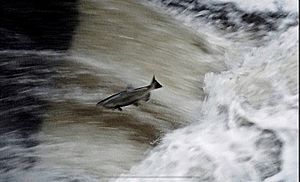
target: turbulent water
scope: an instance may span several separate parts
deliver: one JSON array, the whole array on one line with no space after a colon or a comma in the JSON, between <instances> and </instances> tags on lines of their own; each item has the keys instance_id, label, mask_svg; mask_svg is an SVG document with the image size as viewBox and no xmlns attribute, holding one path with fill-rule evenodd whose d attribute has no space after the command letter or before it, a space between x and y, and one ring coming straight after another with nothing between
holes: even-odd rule
<instances>
[{"instance_id":1,"label":"turbulent water","mask_svg":"<svg viewBox=\"0 0 300 182\"><path fill-rule=\"evenodd\" d=\"M0 77L1 92L0 147L0 181L195 181L240 181L293 182L298 180L299 158L298 90L299 82L298 2L294 0L277 1L267 0L262 1L218 0L214 1L198 0L154 0L148 1L114 0L76 1L75 7L64 9L73 4L68 1L64 4L48 6L58 10L51 11L39 4L35 7L43 9L30 14L27 5L20 3L15 5L7 4L3 15L9 15L19 9L20 14L40 23L24 22L14 28L12 21L23 19L18 15L11 21L2 17L4 23L0 28L1 54ZM128 85L137 87L149 84L154 73L164 88L152 92L151 100L138 107L132 106L125 107L123 112L104 110L95 106L98 101L114 93L125 89ZM28 31L27 26L37 26L41 32L34 30ZM39 21L44 19L52 23L42 25ZM41 19L30 17L42 12Z\"/></svg>"}]
</instances>

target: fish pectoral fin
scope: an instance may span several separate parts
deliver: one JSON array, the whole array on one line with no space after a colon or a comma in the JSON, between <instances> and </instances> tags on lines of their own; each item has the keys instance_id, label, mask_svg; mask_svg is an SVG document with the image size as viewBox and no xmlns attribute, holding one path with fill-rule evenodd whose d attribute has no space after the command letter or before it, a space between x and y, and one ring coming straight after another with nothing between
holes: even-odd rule
<instances>
[{"instance_id":1,"label":"fish pectoral fin","mask_svg":"<svg viewBox=\"0 0 300 182\"><path fill-rule=\"evenodd\" d=\"M139 101L133 103L134 106L139 106L141 104L138 102Z\"/></svg>"},{"instance_id":2,"label":"fish pectoral fin","mask_svg":"<svg viewBox=\"0 0 300 182\"><path fill-rule=\"evenodd\" d=\"M122 111L122 108L120 107L116 107L116 109L119 109L117 110Z\"/></svg>"},{"instance_id":3,"label":"fish pectoral fin","mask_svg":"<svg viewBox=\"0 0 300 182\"><path fill-rule=\"evenodd\" d=\"M147 94L147 95L142 98L142 100L146 102L149 101L150 97L150 93Z\"/></svg>"}]
</instances>

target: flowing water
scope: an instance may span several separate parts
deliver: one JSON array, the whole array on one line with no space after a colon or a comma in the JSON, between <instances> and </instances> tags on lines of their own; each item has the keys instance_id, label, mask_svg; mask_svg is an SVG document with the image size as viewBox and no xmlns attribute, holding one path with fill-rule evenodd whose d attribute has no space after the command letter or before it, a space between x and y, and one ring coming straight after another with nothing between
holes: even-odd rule
<instances>
[{"instance_id":1,"label":"flowing water","mask_svg":"<svg viewBox=\"0 0 300 182\"><path fill-rule=\"evenodd\" d=\"M214 1L196 0L157 0L145 1L117 0L78 1L76 18L66 20L78 25L71 31L72 37L68 45L61 39L66 38L66 33L43 36L48 41L40 44L25 33L12 33L10 29L0 29L4 37L0 41L8 40L13 43L1 46L1 87L0 160L0 181L175 181L281 181L292 182L297 181L299 164L298 105L299 66L298 37L298 2L293 0L277 1L268 0L260 1L218 0ZM129 86L138 87L150 84L153 74L164 87L152 92L150 101L137 107L133 106L124 107L122 111L101 109L95 106L98 101ZM26 48L27 44L36 48Z\"/></svg>"}]
</instances>

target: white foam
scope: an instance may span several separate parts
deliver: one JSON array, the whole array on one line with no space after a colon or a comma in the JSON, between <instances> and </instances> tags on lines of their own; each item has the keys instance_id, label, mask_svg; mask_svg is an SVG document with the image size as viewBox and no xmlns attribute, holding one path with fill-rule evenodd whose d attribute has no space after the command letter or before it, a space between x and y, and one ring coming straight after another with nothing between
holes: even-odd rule
<instances>
[{"instance_id":1,"label":"white foam","mask_svg":"<svg viewBox=\"0 0 300 182\"><path fill-rule=\"evenodd\" d=\"M232 2L242 9L249 11L274 11L272 12L280 10L291 12L298 12L298 8L299 1L295 0L263 0L265 1L257 0L246 0L248 1L242 0L220 0L215 2Z\"/></svg>"}]
</instances>

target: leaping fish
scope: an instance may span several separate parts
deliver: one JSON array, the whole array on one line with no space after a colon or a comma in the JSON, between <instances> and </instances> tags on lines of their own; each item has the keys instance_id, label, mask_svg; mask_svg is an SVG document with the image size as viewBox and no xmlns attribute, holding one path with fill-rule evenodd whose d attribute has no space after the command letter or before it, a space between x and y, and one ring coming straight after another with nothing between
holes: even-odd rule
<instances>
[{"instance_id":1,"label":"leaping fish","mask_svg":"<svg viewBox=\"0 0 300 182\"><path fill-rule=\"evenodd\" d=\"M161 88L163 86L155 79L154 75L152 81L150 85L133 89L133 88L122 91L102 100L95 105L97 106L101 106L105 108L112 109L117 109L122 112L122 107L127 106L132 104L138 106L141 100L147 102L150 98L150 92L155 89Z\"/></svg>"}]
</instances>

